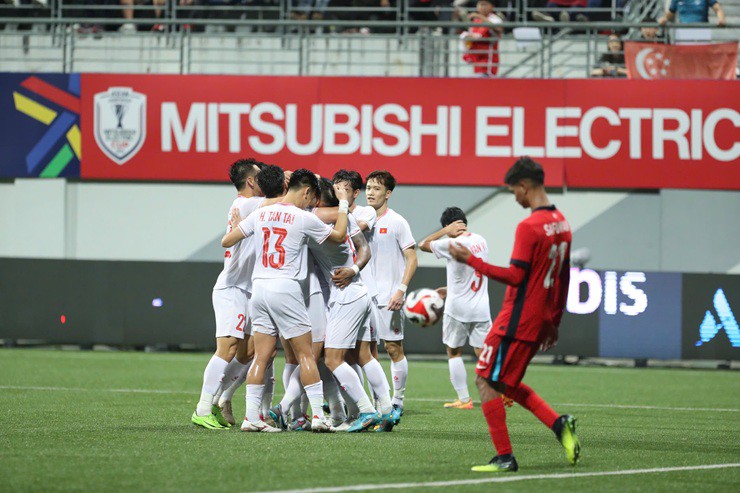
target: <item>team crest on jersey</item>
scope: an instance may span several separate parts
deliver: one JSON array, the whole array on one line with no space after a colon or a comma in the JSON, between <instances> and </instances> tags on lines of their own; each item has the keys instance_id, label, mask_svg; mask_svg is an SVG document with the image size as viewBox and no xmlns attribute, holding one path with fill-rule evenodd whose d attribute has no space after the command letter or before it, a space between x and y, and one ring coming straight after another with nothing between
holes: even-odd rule
<instances>
[{"instance_id":1,"label":"team crest on jersey","mask_svg":"<svg viewBox=\"0 0 740 493\"><path fill-rule=\"evenodd\" d=\"M122 165L136 155L143 145L146 135L146 95L134 91L128 87L111 87L105 92L97 93L94 97L94 135L99 148L112 160L118 164Z\"/></svg>"},{"instance_id":2,"label":"team crest on jersey","mask_svg":"<svg viewBox=\"0 0 740 493\"><path fill-rule=\"evenodd\" d=\"M382 234L386 234L388 230L386 229L388 228L380 228L379 233Z\"/></svg>"}]
</instances>

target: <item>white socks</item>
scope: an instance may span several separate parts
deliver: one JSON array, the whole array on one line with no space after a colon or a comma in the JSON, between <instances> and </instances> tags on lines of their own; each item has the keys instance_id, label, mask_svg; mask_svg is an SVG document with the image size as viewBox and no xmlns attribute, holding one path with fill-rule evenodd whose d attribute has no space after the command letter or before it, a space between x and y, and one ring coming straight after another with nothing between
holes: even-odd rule
<instances>
[{"instance_id":1,"label":"white socks","mask_svg":"<svg viewBox=\"0 0 740 493\"><path fill-rule=\"evenodd\" d=\"M457 393L459 400L466 402L470 399L469 391L467 381L467 375L465 365L462 357L453 357L448 360L450 376L450 380L454 389Z\"/></svg>"},{"instance_id":2,"label":"white socks","mask_svg":"<svg viewBox=\"0 0 740 493\"><path fill-rule=\"evenodd\" d=\"M393 404L403 407L405 387L408 374L408 363L405 357L400 362L391 362L391 370L394 388L393 397Z\"/></svg>"},{"instance_id":3,"label":"white socks","mask_svg":"<svg viewBox=\"0 0 740 493\"><path fill-rule=\"evenodd\" d=\"M361 382L352 367L345 362L336 368L333 372L336 377L352 401L356 403L361 413L374 413L376 412L362 386Z\"/></svg>"},{"instance_id":4,"label":"white socks","mask_svg":"<svg viewBox=\"0 0 740 493\"><path fill-rule=\"evenodd\" d=\"M323 385L321 381L304 387L307 396L311 406L313 419L314 418L324 419L323 404L324 400Z\"/></svg>"},{"instance_id":5,"label":"white socks","mask_svg":"<svg viewBox=\"0 0 740 493\"><path fill-rule=\"evenodd\" d=\"M241 363L234 357L227 367L224 375L222 389L224 389L219 400L219 405L227 401L231 401L236 390L244 384L246 380L246 375L251 366L252 360L244 364Z\"/></svg>"},{"instance_id":6,"label":"white socks","mask_svg":"<svg viewBox=\"0 0 740 493\"><path fill-rule=\"evenodd\" d=\"M266 416L271 406L274 392L274 386L275 382L274 375L274 366L271 362L265 371L264 383L265 387L261 404L261 412L263 416Z\"/></svg>"},{"instance_id":7,"label":"white socks","mask_svg":"<svg viewBox=\"0 0 740 493\"><path fill-rule=\"evenodd\" d=\"M215 397L219 390L228 362L215 355L213 355L206 367L204 372L202 389L200 398L196 410L197 415L204 416L212 412L212 406L214 403Z\"/></svg>"},{"instance_id":8,"label":"white socks","mask_svg":"<svg viewBox=\"0 0 740 493\"><path fill-rule=\"evenodd\" d=\"M253 384L246 384L246 420L253 423L260 421L260 407L264 391L264 384L257 385Z\"/></svg>"},{"instance_id":9,"label":"white socks","mask_svg":"<svg viewBox=\"0 0 740 493\"><path fill-rule=\"evenodd\" d=\"M389 385L385 374L382 367L378 361L373 359L362 367L364 371L371 388L371 390L378 398L378 410L383 414L389 414L392 410Z\"/></svg>"},{"instance_id":10,"label":"white socks","mask_svg":"<svg viewBox=\"0 0 740 493\"><path fill-rule=\"evenodd\" d=\"M283 372L282 379L284 390L287 390L288 384L293 373L298 367L298 365L291 364L286 362Z\"/></svg>"},{"instance_id":11,"label":"white socks","mask_svg":"<svg viewBox=\"0 0 740 493\"><path fill-rule=\"evenodd\" d=\"M322 361L318 365L320 375L323 385L324 396L329 406L333 422L344 422L346 419L346 413L345 413L342 399L337 382L333 374Z\"/></svg>"},{"instance_id":12,"label":"white socks","mask_svg":"<svg viewBox=\"0 0 740 493\"><path fill-rule=\"evenodd\" d=\"M362 369L359 364L355 364L351 365L351 367L357 374L358 377L361 383L361 385L364 389L365 383L365 378Z\"/></svg>"},{"instance_id":13,"label":"white socks","mask_svg":"<svg viewBox=\"0 0 740 493\"><path fill-rule=\"evenodd\" d=\"M300 369L298 366L292 373L286 386L285 393L280 403L283 413L287 413L290 408L300 397L303 392L303 387L300 381ZM323 403L323 395L322 397L322 405Z\"/></svg>"}]
</instances>

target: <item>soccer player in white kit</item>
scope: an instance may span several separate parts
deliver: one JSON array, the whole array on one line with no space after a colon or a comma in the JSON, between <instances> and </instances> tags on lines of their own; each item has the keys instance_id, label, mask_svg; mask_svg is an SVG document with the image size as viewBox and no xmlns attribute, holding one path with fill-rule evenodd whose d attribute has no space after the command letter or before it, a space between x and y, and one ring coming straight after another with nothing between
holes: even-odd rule
<instances>
[{"instance_id":1,"label":"soccer player in white kit","mask_svg":"<svg viewBox=\"0 0 740 493\"><path fill-rule=\"evenodd\" d=\"M373 349L377 355L377 333L375 327L374 316L377 309L377 300L378 292L371 265L361 271L362 282L367 286L371 304L371 321L369 330L361 330L359 339L356 348L347 355L354 360L353 366L361 381L364 373L376 400L375 408L384 416L391 412L391 420L383 420L378 431L390 431L400 418L400 410L394 409L391 404L388 380L382 366L373 353ZM356 200L363 187L363 181L361 175L355 171L342 169L336 172L333 177L334 184L339 186L346 185L350 187L352 192L349 199L350 211L363 233L364 239L368 244L372 240L373 230L377 217L375 209L371 206L362 206L357 204ZM335 270L332 280L338 287L345 287L357 274L350 268L345 267ZM353 241L355 246L359 251L358 236L353 236Z\"/></svg>"},{"instance_id":2,"label":"soccer player in white kit","mask_svg":"<svg viewBox=\"0 0 740 493\"><path fill-rule=\"evenodd\" d=\"M313 418L311 427L314 432L335 431L325 420L323 409L323 388L311 348L311 328L300 284L307 276L307 241L312 240L320 244L326 241L340 243L346 240L348 205L345 191L336 191L341 200L336 224L333 229L305 209L316 202L318 194L318 180L312 172L301 168L292 174L288 186L288 191L281 203L262 208L240 222L236 228L222 239L222 246L229 247L246 237L256 235L255 245L258 257L253 274L254 293L251 302L255 351L254 361L247 376L247 403L246 416L241 428L245 431L270 432L283 431L265 423L260 416L260 405L264 388L264 372L274 352L279 334L287 340L300 363L301 380L311 405Z\"/></svg>"},{"instance_id":3,"label":"soccer player in white kit","mask_svg":"<svg viewBox=\"0 0 740 493\"><path fill-rule=\"evenodd\" d=\"M438 258L447 259L447 275L446 298L443 321L443 341L447 350L450 376L450 380L458 396L457 400L443 404L445 408L473 409L473 403L469 393L466 370L462 357L463 347L467 341L474 349L477 358L491 325L490 309L487 278L466 264L454 261L449 252L450 243L454 241L467 247L476 256L487 262L488 248L486 240L481 236L467 231L467 218L461 208L449 207L443 213L440 220L443 227L420 242L419 247L422 251L433 253ZM437 291L445 291L445 287Z\"/></svg>"},{"instance_id":4,"label":"soccer player in white kit","mask_svg":"<svg viewBox=\"0 0 740 493\"><path fill-rule=\"evenodd\" d=\"M251 336L248 311L248 291L251 287L251 269L254 262L251 240L229 247L224 253L224 267L214 286L212 298L216 322L216 335L217 349L205 369L201 394L197 407L191 418L193 424L209 429L220 429L227 428L231 425L222 415L218 403L218 396L223 382L230 381L231 376L227 374L227 366L231 366L237 373L240 369L234 364L230 364L235 358L238 346L246 347L245 340ZM239 193L229 209L227 233L233 229L230 214L235 209L245 217L257 208L263 200L256 178L260 170L261 163L251 159L238 161L232 164L229 170L230 179Z\"/></svg>"},{"instance_id":5,"label":"soccer player in white kit","mask_svg":"<svg viewBox=\"0 0 740 493\"><path fill-rule=\"evenodd\" d=\"M399 214L388 207L388 201L396 185L396 179L387 171L379 170L369 174L366 180L366 196L368 204L376 210L377 218L370 243L372 254L371 265L378 291L375 319L379 338L384 341L385 347L391 359L391 371L393 383L393 406L399 414L403 414L405 388L408 375L408 363L403 350L404 324L404 317L401 310L408 286L417 268L416 244L407 221Z\"/></svg>"},{"instance_id":6,"label":"soccer player in white kit","mask_svg":"<svg viewBox=\"0 0 740 493\"><path fill-rule=\"evenodd\" d=\"M225 420L231 424L235 424L235 419L233 415L232 398L236 391L245 382L247 372L254 354L254 345L250 335L238 343L236 354L227 367L223 379L218 405ZM259 163L260 171L256 178L257 186L266 199L259 206L270 205L280 200L284 194L285 180L284 171L278 166ZM265 391L262 406L263 415L270 409L274 386L274 365L270 365L266 371L265 380ZM250 259L241 273L247 280L247 297L251 298L251 281L256 255L254 249L250 247L248 251ZM251 319L248 314L248 321L249 334L251 335Z\"/></svg>"}]
</instances>

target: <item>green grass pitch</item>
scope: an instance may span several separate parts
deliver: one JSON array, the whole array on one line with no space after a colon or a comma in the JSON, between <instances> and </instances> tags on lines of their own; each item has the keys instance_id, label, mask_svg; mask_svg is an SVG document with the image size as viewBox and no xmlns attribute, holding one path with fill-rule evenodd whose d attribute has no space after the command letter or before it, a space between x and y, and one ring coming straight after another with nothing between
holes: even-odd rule
<instances>
[{"instance_id":1,"label":"green grass pitch","mask_svg":"<svg viewBox=\"0 0 740 493\"><path fill-rule=\"evenodd\" d=\"M393 484L397 491L686 491L719 492L740 491L740 468L736 466L709 470L685 470L611 476L578 476L607 471L740 463L740 373L728 371L593 368L533 365L524 379L560 412L577 415L583 450L582 463L572 469L555 437L531 415L517 405L507 413L510 433L522 476L535 475L539 478L504 483L464 484L459 481L487 479L493 476L470 472L470 466L487 462L494 453L479 405L474 411L444 410L441 402L453 396L446 362L410 360L406 416L392 434L354 434L316 435L309 433L251 434L233 430L211 431L194 427L188 421L198 398L203 369L210 355L88 352L13 349L0 351L0 492L65 491L249 492L315 488L319 491L345 491L350 485ZM235 416L244 412L243 390L235 398ZM447 481L454 483L440 488L416 483ZM473 366L467 365L472 389Z\"/></svg>"}]
</instances>

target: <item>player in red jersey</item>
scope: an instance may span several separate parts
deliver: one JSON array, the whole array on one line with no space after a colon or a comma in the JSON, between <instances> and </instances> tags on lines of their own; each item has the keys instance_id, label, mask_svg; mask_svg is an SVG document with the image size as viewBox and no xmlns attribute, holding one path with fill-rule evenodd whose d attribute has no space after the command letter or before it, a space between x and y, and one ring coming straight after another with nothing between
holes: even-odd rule
<instances>
[{"instance_id":1,"label":"player in red jersey","mask_svg":"<svg viewBox=\"0 0 740 493\"><path fill-rule=\"evenodd\" d=\"M579 458L580 446L575 430L575 418L568 415L559 416L547 403L528 386L521 381L530 362L539 349L548 350L558 342L558 330L566 302L570 276L570 264L569 259L572 236L568 222L549 200L544 187L544 172L540 164L527 157L518 160L506 173L504 180L520 205L533 211L530 216L519 223L509 267L505 268L492 265L472 255L466 247L453 243L450 247L450 254L458 261L466 263L488 277L508 285L502 307L487 336L476 367L476 381L482 403L482 407L497 454L487 465L473 467L473 471L490 472L518 471L518 465L513 455L506 423L506 414L501 396L506 395L531 412L554 433L565 449L570 463L575 465Z\"/></svg>"}]
</instances>

